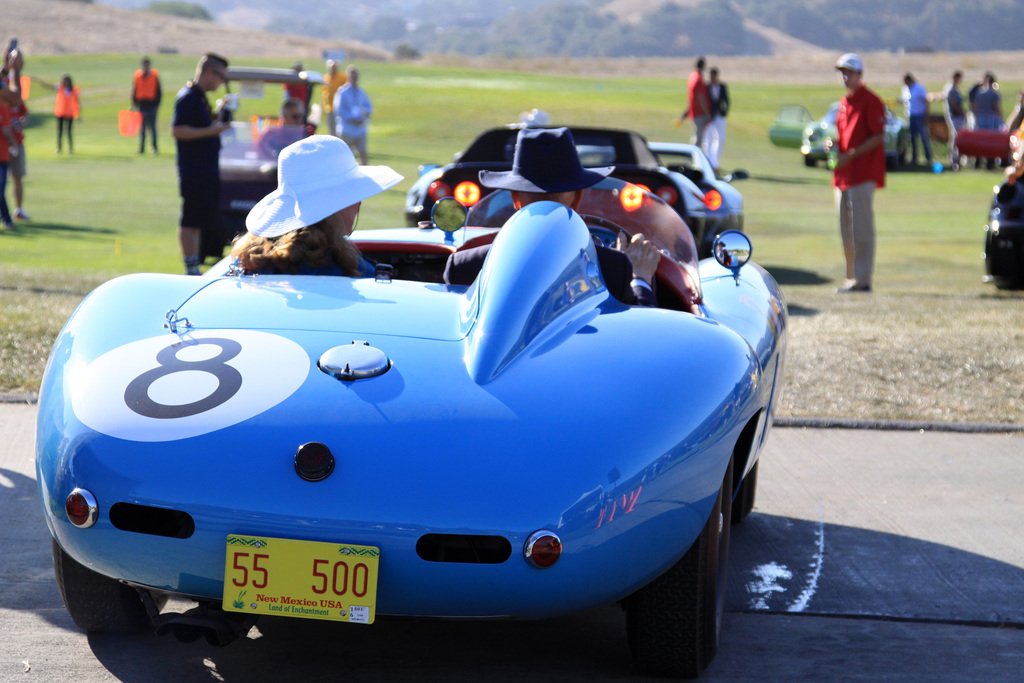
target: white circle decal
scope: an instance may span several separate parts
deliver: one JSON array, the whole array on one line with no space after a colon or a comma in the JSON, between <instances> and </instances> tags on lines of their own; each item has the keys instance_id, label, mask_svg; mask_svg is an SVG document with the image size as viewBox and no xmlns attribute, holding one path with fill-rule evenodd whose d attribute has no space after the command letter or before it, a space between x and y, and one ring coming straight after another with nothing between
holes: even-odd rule
<instances>
[{"instance_id":1,"label":"white circle decal","mask_svg":"<svg viewBox=\"0 0 1024 683\"><path fill-rule=\"evenodd\" d=\"M209 330L180 335L167 334L126 344L105 353L93 361L74 380L72 407L79 420L95 431L126 440L150 442L178 440L204 434L228 427L260 414L288 398L303 384L312 365L301 345L278 335L248 330Z\"/></svg>"}]
</instances>

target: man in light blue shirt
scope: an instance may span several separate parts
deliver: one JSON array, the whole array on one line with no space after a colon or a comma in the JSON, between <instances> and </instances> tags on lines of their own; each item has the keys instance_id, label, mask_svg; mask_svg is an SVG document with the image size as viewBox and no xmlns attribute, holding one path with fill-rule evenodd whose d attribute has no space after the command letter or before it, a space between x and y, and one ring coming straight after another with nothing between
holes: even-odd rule
<instances>
[{"instance_id":1,"label":"man in light blue shirt","mask_svg":"<svg viewBox=\"0 0 1024 683\"><path fill-rule=\"evenodd\" d=\"M367 146L367 122L372 114L372 104L364 90L359 87L359 70L351 64L346 70L347 83L338 90L335 96L333 107L336 120L336 129L340 134L341 139L358 155L361 165L368 165Z\"/></svg>"},{"instance_id":2,"label":"man in light blue shirt","mask_svg":"<svg viewBox=\"0 0 1024 683\"><path fill-rule=\"evenodd\" d=\"M916 81L909 72L904 75L905 86L902 91L902 97L909 122L909 127L912 149L912 162L915 166L918 162L917 139L920 138L929 167L933 162L926 122L929 100L928 94L923 85Z\"/></svg>"}]
</instances>

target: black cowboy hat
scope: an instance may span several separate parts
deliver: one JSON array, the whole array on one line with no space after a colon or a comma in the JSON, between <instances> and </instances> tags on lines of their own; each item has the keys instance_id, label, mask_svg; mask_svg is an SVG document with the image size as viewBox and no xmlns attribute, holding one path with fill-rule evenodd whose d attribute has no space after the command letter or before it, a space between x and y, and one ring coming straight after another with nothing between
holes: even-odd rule
<instances>
[{"instance_id":1,"label":"black cowboy hat","mask_svg":"<svg viewBox=\"0 0 1024 683\"><path fill-rule=\"evenodd\" d=\"M479 176L480 183L485 187L527 192L550 193L574 191L591 187L609 175L614 170L613 166L585 170L581 165L572 135L567 127L553 129L523 129L519 132L511 171L498 172L480 171Z\"/></svg>"}]
</instances>

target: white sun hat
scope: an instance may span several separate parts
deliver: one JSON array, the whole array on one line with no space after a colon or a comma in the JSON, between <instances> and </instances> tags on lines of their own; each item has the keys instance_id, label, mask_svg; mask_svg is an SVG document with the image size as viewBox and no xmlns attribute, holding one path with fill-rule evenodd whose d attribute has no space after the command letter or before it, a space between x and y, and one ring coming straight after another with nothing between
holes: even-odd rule
<instances>
[{"instance_id":1,"label":"white sun hat","mask_svg":"<svg viewBox=\"0 0 1024 683\"><path fill-rule=\"evenodd\" d=\"M246 227L251 234L264 237L276 237L313 224L339 211L380 193L398 184L404 178L388 166L359 166L348 146L341 139L328 135L315 135L289 145L281 151L278 161L278 188L259 201L246 217Z\"/></svg>"}]
</instances>

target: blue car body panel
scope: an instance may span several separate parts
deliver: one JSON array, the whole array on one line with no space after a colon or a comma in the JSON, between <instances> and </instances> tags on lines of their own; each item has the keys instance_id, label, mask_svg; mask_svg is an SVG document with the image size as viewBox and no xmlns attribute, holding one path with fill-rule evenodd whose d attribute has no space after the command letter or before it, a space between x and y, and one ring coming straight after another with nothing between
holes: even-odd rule
<instances>
[{"instance_id":1,"label":"blue car body panel","mask_svg":"<svg viewBox=\"0 0 1024 683\"><path fill-rule=\"evenodd\" d=\"M50 532L67 554L98 573L160 591L219 602L223 590L226 536L239 533L380 547L378 614L549 617L623 599L664 572L684 554L706 523L731 458L751 469L770 428L785 342L787 312L778 287L766 272L750 264L735 274L710 260L700 263L705 315L625 305L610 297L596 263L595 248L583 220L561 205L542 203L524 208L500 230L479 278L469 287L375 278L228 274L225 267L203 277L133 274L102 285L84 301L57 338L40 393L37 447L38 480ZM420 558L416 544L426 533L501 536L512 545L511 557L500 563L435 562ZM356 342L384 351L391 367L377 377L342 382L318 368L324 352ZM118 503L181 511L195 522L186 538L117 528L108 512ZM296 447L311 441L324 442L338 459L334 474L314 484L295 475ZM557 532L564 550L556 566L542 571L525 562L521 551L529 535L543 528ZM74 487L88 488L99 501L100 517L92 528L78 529L67 520L63 501ZM371 236L374 240L444 243L439 231L410 230ZM757 425L753 442L745 451L739 443L747 425Z\"/></svg>"}]
</instances>

